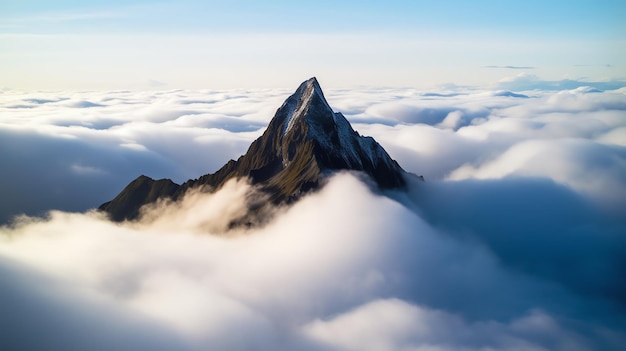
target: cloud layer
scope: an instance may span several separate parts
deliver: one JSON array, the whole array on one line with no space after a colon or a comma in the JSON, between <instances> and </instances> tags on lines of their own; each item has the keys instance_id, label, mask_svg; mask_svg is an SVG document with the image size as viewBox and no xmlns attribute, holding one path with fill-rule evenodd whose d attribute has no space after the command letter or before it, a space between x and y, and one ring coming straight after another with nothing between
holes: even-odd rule
<instances>
[{"instance_id":1,"label":"cloud layer","mask_svg":"<svg viewBox=\"0 0 626 351\"><path fill-rule=\"evenodd\" d=\"M618 350L626 346L626 287L622 278L626 269L626 206L625 91L578 87L571 90L545 91L482 90L461 88L425 92L403 89L326 92L331 107L344 113L361 134L374 136L406 170L426 176L426 182L413 181L408 192L375 193L351 173L336 174L323 189L290 207L277 209L272 221L262 228L224 232L221 221L240 212L242 195L253 190L243 181L230 183L215 195L191 194L183 202L151 209L141 223L113 224L97 213L50 212L45 218L20 217L0 230L0 295L4 312L0 317L0 345L9 349L182 350L222 349L379 350ZM215 170L230 158L236 158L258 136L288 92L270 91L210 91L42 93L1 93L0 128L4 170L2 222L20 213L38 214L53 209L84 211L108 200L138 174L172 178L178 182Z\"/></svg>"}]
</instances>

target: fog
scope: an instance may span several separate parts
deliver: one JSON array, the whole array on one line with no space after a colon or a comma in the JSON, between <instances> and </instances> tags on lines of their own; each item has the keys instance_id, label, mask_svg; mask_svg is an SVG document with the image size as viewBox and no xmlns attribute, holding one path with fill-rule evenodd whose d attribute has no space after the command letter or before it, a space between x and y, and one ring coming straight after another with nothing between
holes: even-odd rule
<instances>
[{"instance_id":1,"label":"fog","mask_svg":"<svg viewBox=\"0 0 626 351\"><path fill-rule=\"evenodd\" d=\"M561 89L509 90L450 87L432 92L403 89L372 89L325 92L331 106L344 114L361 134L373 136L408 171L424 175L427 181L410 180L407 192L373 190L358 174L342 172L333 176L323 188L288 207L274 208L271 221L259 228L227 230L226 223L245 209L245 195L255 191L244 179L230 182L215 194L191 193L178 203L161 203L144 210L142 221L116 224L91 209L110 199L136 176L167 177L179 182L216 170L229 159L239 157L262 131L289 91L53 92L24 93L7 90L0 95L0 142L3 170L0 242L1 297L0 340L3 349L184 350L228 349L237 350L621 350L626 344L626 236L625 88L614 90L578 86Z\"/></svg>"}]
</instances>

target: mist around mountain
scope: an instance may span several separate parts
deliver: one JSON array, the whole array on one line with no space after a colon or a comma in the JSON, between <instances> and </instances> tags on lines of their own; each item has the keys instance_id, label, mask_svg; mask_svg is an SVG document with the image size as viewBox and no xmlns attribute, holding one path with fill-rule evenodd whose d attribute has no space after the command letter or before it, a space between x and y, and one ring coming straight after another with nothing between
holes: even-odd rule
<instances>
[{"instance_id":1,"label":"mist around mountain","mask_svg":"<svg viewBox=\"0 0 626 351\"><path fill-rule=\"evenodd\" d=\"M118 221L135 219L140 216L141 207L162 200L178 200L191 190L213 191L220 188L230 179L245 178L265 194L267 199L256 198L249 203L250 211L242 218L233 218L233 225L243 222L250 225L265 222L267 213L263 209L262 200L278 205L293 202L309 191L317 189L332 173L343 170L357 171L370 178L379 189L405 188L407 174L373 138L360 136L341 113L335 113L329 105L315 77L302 83L294 93L280 107L261 136L252 143L247 152L236 160L230 160L217 171L186 182L179 186L168 179L154 180L144 175L140 176L123 189L121 193L112 200L101 205L99 209L109 214L112 219Z\"/></svg>"},{"instance_id":2,"label":"mist around mountain","mask_svg":"<svg viewBox=\"0 0 626 351\"><path fill-rule=\"evenodd\" d=\"M243 178L226 180L216 192L192 190L176 201L155 201L135 221L115 222L93 209L104 199L110 199L139 174L167 180L146 196L155 198L198 174L213 174L231 159L237 160L264 133L272 117L292 90L38 93L5 92L1 95L0 144L3 169L2 208L11 224L0 227L0 349L37 350L194 350L217 349L240 350L390 350L427 348L439 350L622 350L626 344L625 284L626 170L624 89L602 90L581 85L573 89L512 91L455 87L429 91L402 89L326 90L325 98L362 135L371 135L405 171L425 175L425 183L408 176L405 188L381 188L352 171L334 171L316 191L307 192L288 206L269 206L271 219L262 226L229 228L230 221L247 213L250 195L269 201L262 188ZM42 216L12 217L21 211Z\"/></svg>"}]
</instances>

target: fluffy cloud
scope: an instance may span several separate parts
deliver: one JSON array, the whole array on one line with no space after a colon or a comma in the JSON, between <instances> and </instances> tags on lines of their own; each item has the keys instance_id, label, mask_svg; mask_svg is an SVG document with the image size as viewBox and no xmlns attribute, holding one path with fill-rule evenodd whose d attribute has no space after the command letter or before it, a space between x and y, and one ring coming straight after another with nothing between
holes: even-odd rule
<instances>
[{"instance_id":1,"label":"fluffy cloud","mask_svg":"<svg viewBox=\"0 0 626 351\"><path fill-rule=\"evenodd\" d=\"M5 223L14 215L23 213L39 215L50 209L80 211L94 207L111 198L127 183L140 174L182 182L216 170L227 161L244 153L250 142L258 136L289 92L280 90L234 91L189 91L173 90L162 92L48 92L26 93L6 91L0 95L0 148L10 151L0 154L1 162L9 174L0 186L0 191L12 199L10 205L4 201L0 214L0 221ZM433 179L445 178L461 166L475 167L493 159L519 142L525 140L584 139L594 143L623 146L624 110L624 90L601 92L589 88L580 87L570 90L553 92L533 91L525 95L506 91L483 91L469 88L424 92L409 89L343 90L327 92L331 105L346 115L361 133L375 136L405 168Z\"/></svg>"},{"instance_id":2,"label":"fluffy cloud","mask_svg":"<svg viewBox=\"0 0 626 351\"><path fill-rule=\"evenodd\" d=\"M562 327L551 317L540 311L531 311L527 314L507 323L494 322L468 322L456 315L409 304L404 301L395 299L385 299L370 302L327 321L317 320L305 327L307 334L339 349L358 350L462 350L485 349L510 350L539 350L544 348L552 350L584 350L590 346L584 338Z\"/></svg>"},{"instance_id":3,"label":"fluffy cloud","mask_svg":"<svg viewBox=\"0 0 626 351\"><path fill-rule=\"evenodd\" d=\"M231 158L237 158L259 134L284 96L283 92L270 91L257 96L246 96L239 92L205 92L183 93L179 91L143 93L120 92L100 93L30 93L6 92L0 95L0 149L5 150L0 155L5 176L0 188L0 192L5 200L0 205L0 223L6 223L12 216L22 213L40 215L51 209L81 211L98 206L105 199L110 199L131 180L143 173L158 178L171 178L178 183L216 170Z\"/></svg>"},{"instance_id":4,"label":"fluffy cloud","mask_svg":"<svg viewBox=\"0 0 626 351\"><path fill-rule=\"evenodd\" d=\"M148 343L151 329L175 349L178 342L189 348L268 349L285 348L391 350L429 345L441 349L480 348L511 349L522 346L532 349L593 349L600 346L617 347L624 337L616 328L624 319L611 314L620 296L597 296L594 291L579 291L557 284L558 279L530 270L519 270L514 262L499 262L496 244L457 237L428 223L402 203L373 193L354 176L347 174L335 176L320 193L307 197L289 209L283 209L267 227L250 231L212 234L205 219L224 216L232 212L223 206L225 198L240 198L240 193L250 190L246 184L232 183L214 195L195 195L180 207L170 206L170 217L133 224L113 224L97 214L70 214L54 211L48 220L23 219L12 228L3 228L0 251L4 259L3 269L11 273L2 288L12 297L41 283L18 280L13 265L27 265L52 282L52 293L28 294L10 308L22 319L38 321L28 330L36 335L66 312L70 317L67 325L59 325L59 339L48 337L46 342L53 347L81 345L82 339L71 330L75 320L90 320L107 328L88 330L95 340L127 338L132 345ZM111 326L126 315L131 317L139 333L130 336ZM14 347L41 345L7 334L2 340ZM525 252L519 257L526 262L551 259ZM567 267L580 274L587 268L583 263ZM605 243L606 238L586 238L597 244ZM607 279L618 279L619 272L609 272ZM595 272L607 276L607 268L598 267ZM3 323L11 324L11 315L3 315ZM42 305L41 309L29 310L31 303ZM117 344L104 342L104 347L117 348ZM205 215L189 213L190 206ZM551 247L547 251L559 255L559 250ZM538 237L526 240L539 245ZM571 253L585 258L585 251Z\"/></svg>"},{"instance_id":5,"label":"fluffy cloud","mask_svg":"<svg viewBox=\"0 0 626 351\"><path fill-rule=\"evenodd\" d=\"M427 92L403 89L326 92L331 106L347 115L361 134L373 135L405 169L426 176L426 182L411 182L408 192L375 192L351 174L336 174L320 192L306 197L291 207L276 209L272 220L262 228L225 231L225 223L244 209L243 195L255 190L243 181L229 183L217 194L190 194L181 203L153 206L139 223L112 224L99 214L52 211L44 218L20 217L0 229L0 295L4 312L0 317L0 346L10 349L181 350L219 349L384 350L619 350L626 344L626 286L622 279L626 266L626 203L626 153L622 136L625 125L624 89L602 92L583 87L570 90L523 92L462 89ZM182 181L215 170L230 158L237 158L260 133L288 92L282 91L170 91L166 92L48 93L3 92L0 125L3 170L2 200L3 221L20 212L36 214L53 208L83 212L113 197L127 182L140 174Z\"/></svg>"}]
</instances>

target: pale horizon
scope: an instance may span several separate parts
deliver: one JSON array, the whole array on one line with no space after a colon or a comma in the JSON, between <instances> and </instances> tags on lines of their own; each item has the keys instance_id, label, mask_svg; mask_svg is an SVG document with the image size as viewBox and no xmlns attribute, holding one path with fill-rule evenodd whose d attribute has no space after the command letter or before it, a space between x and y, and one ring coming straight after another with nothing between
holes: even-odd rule
<instances>
[{"instance_id":1,"label":"pale horizon","mask_svg":"<svg viewBox=\"0 0 626 351\"><path fill-rule=\"evenodd\" d=\"M622 81L626 80L626 27L619 16L626 11L626 5L618 0L573 5L569 2L526 2L513 8L493 1L475 3L453 2L446 5L423 2L391 1L384 4L329 3L293 4L283 1L263 2L238 1L225 4L214 2L91 2L87 5L77 1L50 4L40 1L25 1L18 4L5 4L0 18L0 88L24 90L190 89L289 88L311 76L317 76L328 88L389 87L434 88L445 84L488 86L520 74L535 76L542 80L556 81L566 79L594 82Z\"/></svg>"}]
</instances>

